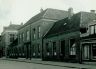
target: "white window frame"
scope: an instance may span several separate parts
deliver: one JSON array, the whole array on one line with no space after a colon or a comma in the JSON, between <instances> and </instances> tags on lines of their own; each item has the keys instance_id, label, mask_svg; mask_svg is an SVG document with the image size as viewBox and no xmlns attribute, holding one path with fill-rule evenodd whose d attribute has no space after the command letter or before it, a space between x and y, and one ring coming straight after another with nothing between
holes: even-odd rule
<instances>
[{"instance_id":1,"label":"white window frame","mask_svg":"<svg viewBox=\"0 0 96 69\"><path fill-rule=\"evenodd\" d=\"M69 51L70 55L76 55L76 43L74 43L71 47L70 41L71 43L71 38L69 41ZM75 39L74 38L74 40L75 40Z\"/></svg>"}]
</instances>

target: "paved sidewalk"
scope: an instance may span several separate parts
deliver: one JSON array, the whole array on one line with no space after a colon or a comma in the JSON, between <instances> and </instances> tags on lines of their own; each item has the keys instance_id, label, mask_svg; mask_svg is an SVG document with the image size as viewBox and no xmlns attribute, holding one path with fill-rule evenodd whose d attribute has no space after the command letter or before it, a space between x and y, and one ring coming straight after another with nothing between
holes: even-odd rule
<instances>
[{"instance_id":1,"label":"paved sidewalk","mask_svg":"<svg viewBox=\"0 0 96 69\"><path fill-rule=\"evenodd\" d=\"M5 60L16 61L22 62L33 63L47 65L57 66L66 67L72 68L83 69L96 69L96 66L94 65L81 64L77 63L71 63L61 62L57 62L47 61L43 61L40 59L32 59L32 60L21 58L17 59L3 58L1 59Z\"/></svg>"}]
</instances>

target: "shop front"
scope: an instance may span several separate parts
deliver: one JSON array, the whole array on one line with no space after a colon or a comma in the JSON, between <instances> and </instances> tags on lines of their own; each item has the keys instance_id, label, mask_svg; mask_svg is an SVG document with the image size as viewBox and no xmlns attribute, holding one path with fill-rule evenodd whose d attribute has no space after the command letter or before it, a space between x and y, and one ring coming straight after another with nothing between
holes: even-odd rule
<instances>
[{"instance_id":1,"label":"shop front","mask_svg":"<svg viewBox=\"0 0 96 69\"><path fill-rule=\"evenodd\" d=\"M89 61L96 61L96 42L84 42L82 45L82 60Z\"/></svg>"}]
</instances>

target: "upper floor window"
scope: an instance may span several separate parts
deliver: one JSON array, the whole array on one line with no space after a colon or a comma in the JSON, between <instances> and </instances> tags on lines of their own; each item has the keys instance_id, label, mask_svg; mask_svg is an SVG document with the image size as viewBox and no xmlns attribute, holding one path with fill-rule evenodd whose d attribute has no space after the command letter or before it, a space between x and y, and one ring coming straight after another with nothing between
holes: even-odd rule
<instances>
[{"instance_id":1,"label":"upper floor window","mask_svg":"<svg viewBox=\"0 0 96 69\"><path fill-rule=\"evenodd\" d=\"M94 27L95 29L94 25L91 25L90 28L90 34L94 34L95 31L93 30L95 30Z\"/></svg>"},{"instance_id":2,"label":"upper floor window","mask_svg":"<svg viewBox=\"0 0 96 69\"><path fill-rule=\"evenodd\" d=\"M41 27L39 25L38 30L38 36L40 39L41 33L40 35L41 31Z\"/></svg>"},{"instance_id":3,"label":"upper floor window","mask_svg":"<svg viewBox=\"0 0 96 69\"><path fill-rule=\"evenodd\" d=\"M96 24L95 26L95 35L96 33Z\"/></svg>"},{"instance_id":4,"label":"upper floor window","mask_svg":"<svg viewBox=\"0 0 96 69\"><path fill-rule=\"evenodd\" d=\"M34 27L33 32L33 39L36 39L36 31Z\"/></svg>"},{"instance_id":5,"label":"upper floor window","mask_svg":"<svg viewBox=\"0 0 96 69\"><path fill-rule=\"evenodd\" d=\"M22 38L21 34L20 33L19 37L20 35L20 43Z\"/></svg>"},{"instance_id":6,"label":"upper floor window","mask_svg":"<svg viewBox=\"0 0 96 69\"><path fill-rule=\"evenodd\" d=\"M23 34L23 42L24 40L24 32Z\"/></svg>"},{"instance_id":7,"label":"upper floor window","mask_svg":"<svg viewBox=\"0 0 96 69\"><path fill-rule=\"evenodd\" d=\"M13 42L15 38L15 35L14 34L10 34L10 42Z\"/></svg>"},{"instance_id":8,"label":"upper floor window","mask_svg":"<svg viewBox=\"0 0 96 69\"><path fill-rule=\"evenodd\" d=\"M30 38L30 35L28 30L27 32L27 40L31 39Z\"/></svg>"}]
</instances>

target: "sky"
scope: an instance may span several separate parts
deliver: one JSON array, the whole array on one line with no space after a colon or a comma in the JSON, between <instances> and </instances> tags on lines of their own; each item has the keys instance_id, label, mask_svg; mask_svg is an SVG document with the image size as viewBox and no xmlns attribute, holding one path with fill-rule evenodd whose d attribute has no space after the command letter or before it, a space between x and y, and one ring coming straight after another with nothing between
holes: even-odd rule
<instances>
[{"instance_id":1,"label":"sky","mask_svg":"<svg viewBox=\"0 0 96 69\"><path fill-rule=\"evenodd\" d=\"M90 10L96 10L96 0L0 0L0 34L3 30L3 26L7 26L11 23L10 22L14 24L21 24L22 22L25 23L32 17L37 14L39 13L41 8L45 10L47 8L51 8L63 10L68 10L68 8L72 7L75 13L81 11L85 11L90 12Z\"/></svg>"}]
</instances>

